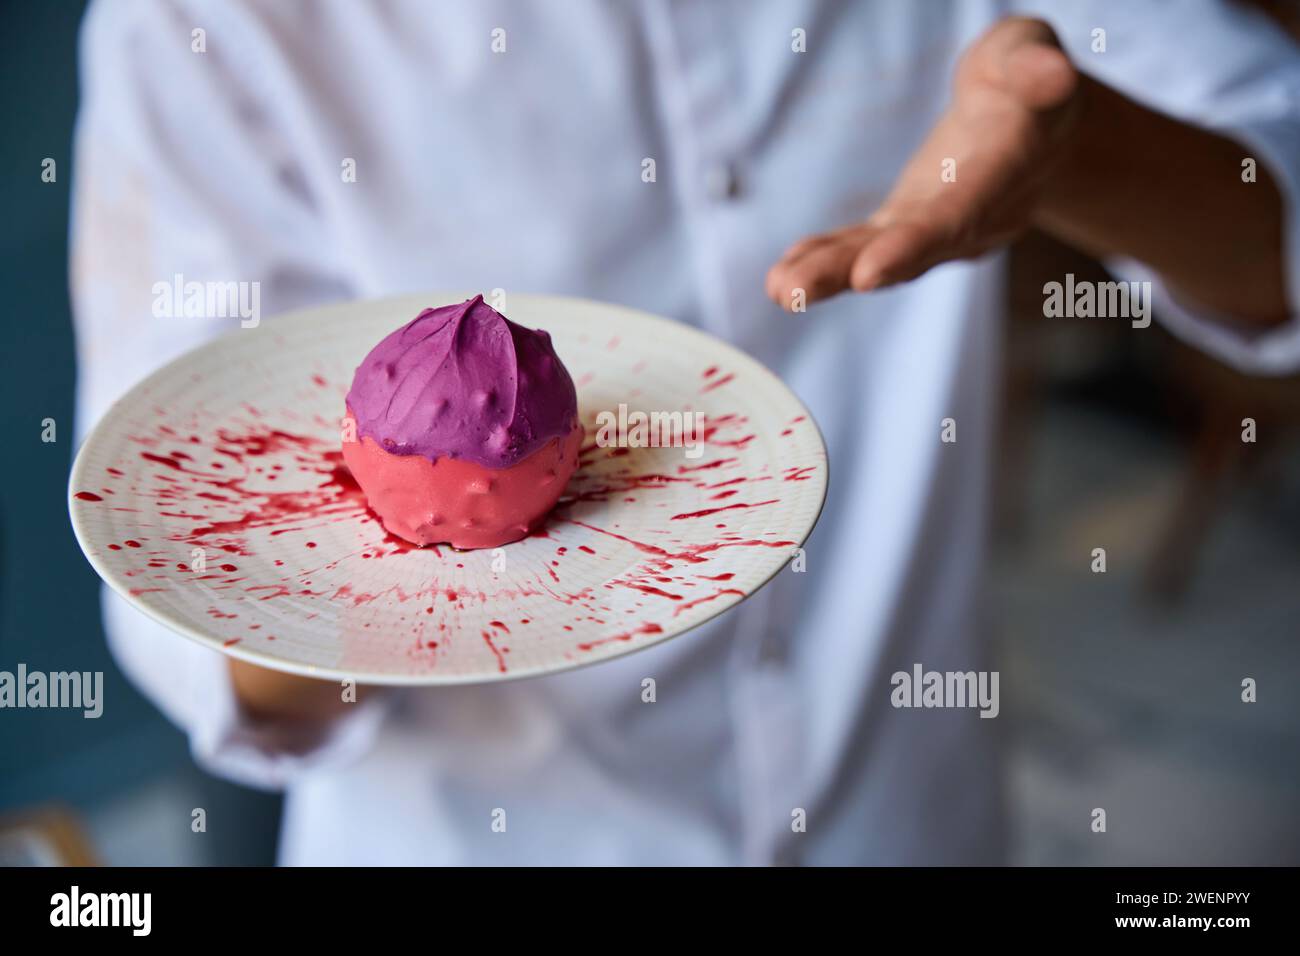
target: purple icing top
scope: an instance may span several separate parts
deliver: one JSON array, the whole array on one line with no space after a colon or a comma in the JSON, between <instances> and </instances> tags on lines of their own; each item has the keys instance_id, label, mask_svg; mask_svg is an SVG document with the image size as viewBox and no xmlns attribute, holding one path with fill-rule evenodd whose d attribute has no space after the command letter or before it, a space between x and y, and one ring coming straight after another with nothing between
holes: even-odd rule
<instances>
[{"instance_id":1,"label":"purple icing top","mask_svg":"<svg viewBox=\"0 0 1300 956\"><path fill-rule=\"evenodd\" d=\"M554 351L548 333L515 325L485 303L480 295L463 303L422 311L413 321L384 338L365 358L357 370L346 401L358 424L358 439L369 436L392 454L465 459L493 469L512 466L555 438L569 434L577 420L576 392L572 379Z\"/></svg>"}]
</instances>

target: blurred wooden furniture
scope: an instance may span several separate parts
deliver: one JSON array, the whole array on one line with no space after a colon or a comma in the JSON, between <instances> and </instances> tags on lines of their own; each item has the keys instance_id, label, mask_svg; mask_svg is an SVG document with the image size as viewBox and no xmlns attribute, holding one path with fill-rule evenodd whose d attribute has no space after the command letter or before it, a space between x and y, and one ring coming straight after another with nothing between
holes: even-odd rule
<instances>
[{"instance_id":1,"label":"blurred wooden furniture","mask_svg":"<svg viewBox=\"0 0 1300 956\"><path fill-rule=\"evenodd\" d=\"M1189 454L1179 498L1173 503L1164 530L1150 559L1144 582L1150 595L1168 600L1180 596L1190 583L1198 554L1217 517L1233 495L1264 491L1270 481L1270 470L1300 436L1300 375L1274 379L1243 375L1180 343L1170 343L1170 393L1180 403L1176 413L1187 439ZM1253 419L1255 442L1243 441L1245 419Z\"/></svg>"},{"instance_id":2,"label":"blurred wooden furniture","mask_svg":"<svg viewBox=\"0 0 1300 956\"><path fill-rule=\"evenodd\" d=\"M1029 466L1029 443L1047 393L1088 382L1127 383L1126 387L1158 396L1155 412L1165 426L1184 436L1186 455L1179 494L1172 500L1143 572L1144 589L1151 598L1169 601L1179 598L1191 583L1200 553L1225 505L1236 496L1267 489L1271 471L1300 440L1300 376L1269 378L1245 376L1174 339L1155 325L1138 335L1125 321L1045 319L1043 285L1073 272L1077 281L1108 279L1102 266L1080 253L1035 232L1013 246L1010 257L1003 404L994 527L1002 534L1014 536L1024 518L1025 486ZM1242 442L1242 419L1256 422L1256 442Z\"/></svg>"},{"instance_id":3,"label":"blurred wooden furniture","mask_svg":"<svg viewBox=\"0 0 1300 956\"><path fill-rule=\"evenodd\" d=\"M58 806L49 806L0 818L0 867L43 866L96 866L100 865L88 839L77 819L70 811Z\"/></svg>"}]
</instances>

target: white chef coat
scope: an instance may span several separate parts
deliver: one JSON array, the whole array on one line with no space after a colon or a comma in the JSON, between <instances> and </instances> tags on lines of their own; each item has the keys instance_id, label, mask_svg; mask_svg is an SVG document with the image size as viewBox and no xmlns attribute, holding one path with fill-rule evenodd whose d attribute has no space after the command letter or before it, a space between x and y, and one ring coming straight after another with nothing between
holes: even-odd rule
<instances>
[{"instance_id":1,"label":"white chef coat","mask_svg":"<svg viewBox=\"0 0 1300 956\"><path fill-rule=\"evenodd\" d=\"M190 736L200 763L240 781L287 790L280 859L297 863L960 863L999 860L998 721L969 710L892 709L889 676L898 669L989 670L978 614L1002 293L1001 257L943 266L903 288L838 298L800 315L784 315L763 296L764 271L791 241L869 215L947 102L954 60L1008 8L994 1L733 3L696 0L629 2L170 2L96 2L82 30L84 100L77 127L73 283L79 344L81 428L148 371L239 321L152 318L151 286L180 272L186 279L260 281L265 315L317 302L441 288L555 292L623 303L697 325L740 346L773 368L815 413L833 463L829 499L801 574L788 569L757 596L708 626L643 652L573 673L500 685L373 694L321 740L291 739L240 717L219 655L167 632L108 594L104 606L113 648L124 668ZM1233 4L1154 1L1068 5L1046 13L1080 67L1170 113L1235 132L1280 181L1292 213L1300 177L1300 69L1295 48L1258 16ZM1165 297L1164 317L1176 333L1243 368L1280 372L1300 365L1300 324L1257 335L1238 334ZM1289 214L1287 235L1292 301L1300 301L1300 232ZM657 702L641 702L642 678L656 678ZM957 442L940 442L942 419L956 419ZM1092 52L1094 27L1107 30L1107 52ZM794 29L805 30L807 53L793 51ZM207 52L193 52L193 30L203 29ZM655 182L642 181L645 158L655 159ZM340 173L354 159L356 183Z\"/></svg>"}]
</instances>

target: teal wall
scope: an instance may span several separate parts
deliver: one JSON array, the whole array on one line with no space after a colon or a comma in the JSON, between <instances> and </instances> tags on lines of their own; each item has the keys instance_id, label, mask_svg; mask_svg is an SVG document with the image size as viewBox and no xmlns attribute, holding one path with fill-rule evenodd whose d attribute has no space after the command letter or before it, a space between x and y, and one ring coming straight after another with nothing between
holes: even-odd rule
<instances>
[{"instance_id":1,"label":"teal wall","mask_svg":"<svg viewBox=\"0 0 1300 956\"><path fill-rule=\"evenodd\" d=\"M185 779L189 797L196 788L210 804L233 803L248 820L244 835L221 850L220 862L265 862L271 858L276 800L225 785L199 773L191 764L185 740L121 676L108 654L100 623L97 579L77 549L67 517L65 484L74 452L74 349L67 287L67 236L71 172L71 135L77 96L76 41L83 4L72 0L5 0L0 20L0 200L5 226L0 232L0 357L0 413L6 450L0 480L0 670L14 671L20 661L35 670L105 671L104 716L92 721L73 710L0 710L0 813L55 802L74 808L89 820L112 804L116 820L144 787L157 791L161 781ZM48 156L57 162L57 182L41 182L41 163ZM56 420L57 442L43 443L40 425L46 417Z\"/></svg>"}]
</instances>

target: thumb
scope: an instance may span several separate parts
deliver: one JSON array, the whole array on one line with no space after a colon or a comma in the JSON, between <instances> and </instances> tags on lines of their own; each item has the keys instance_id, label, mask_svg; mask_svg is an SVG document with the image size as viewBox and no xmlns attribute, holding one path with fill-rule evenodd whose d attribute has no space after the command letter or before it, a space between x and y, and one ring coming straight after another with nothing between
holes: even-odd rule
<instances>
[{"instance_id":1,"label":"thumb","mask_svg":"<svg viewBox=\"0 0 1300 956\"><path fill-rule=\"evenodd\" d=\"M1002 85L1025 106L1036 111L1047 111L1063 105L1078 87L1079 76L1062 51L1054 47L1031 43L1019 47L1009 52L1002 65Z\"/></svg>"},{"instance_id":2,"label":"thumb","mask_svg":"<svg viewBox=\"0 0 1300 956\"><path fill-rule=\"evenodd\" d=\"M988 83L1004 90L1028 108L1037 111L1048 111L1065 103L1078 86L1079 75L1063 51L1052 28L1042 20L1022 17L1011 17L1001 21L982 36L968 51L959 70L959 85L963 80Z\"/></svg>"}]
</instances>

